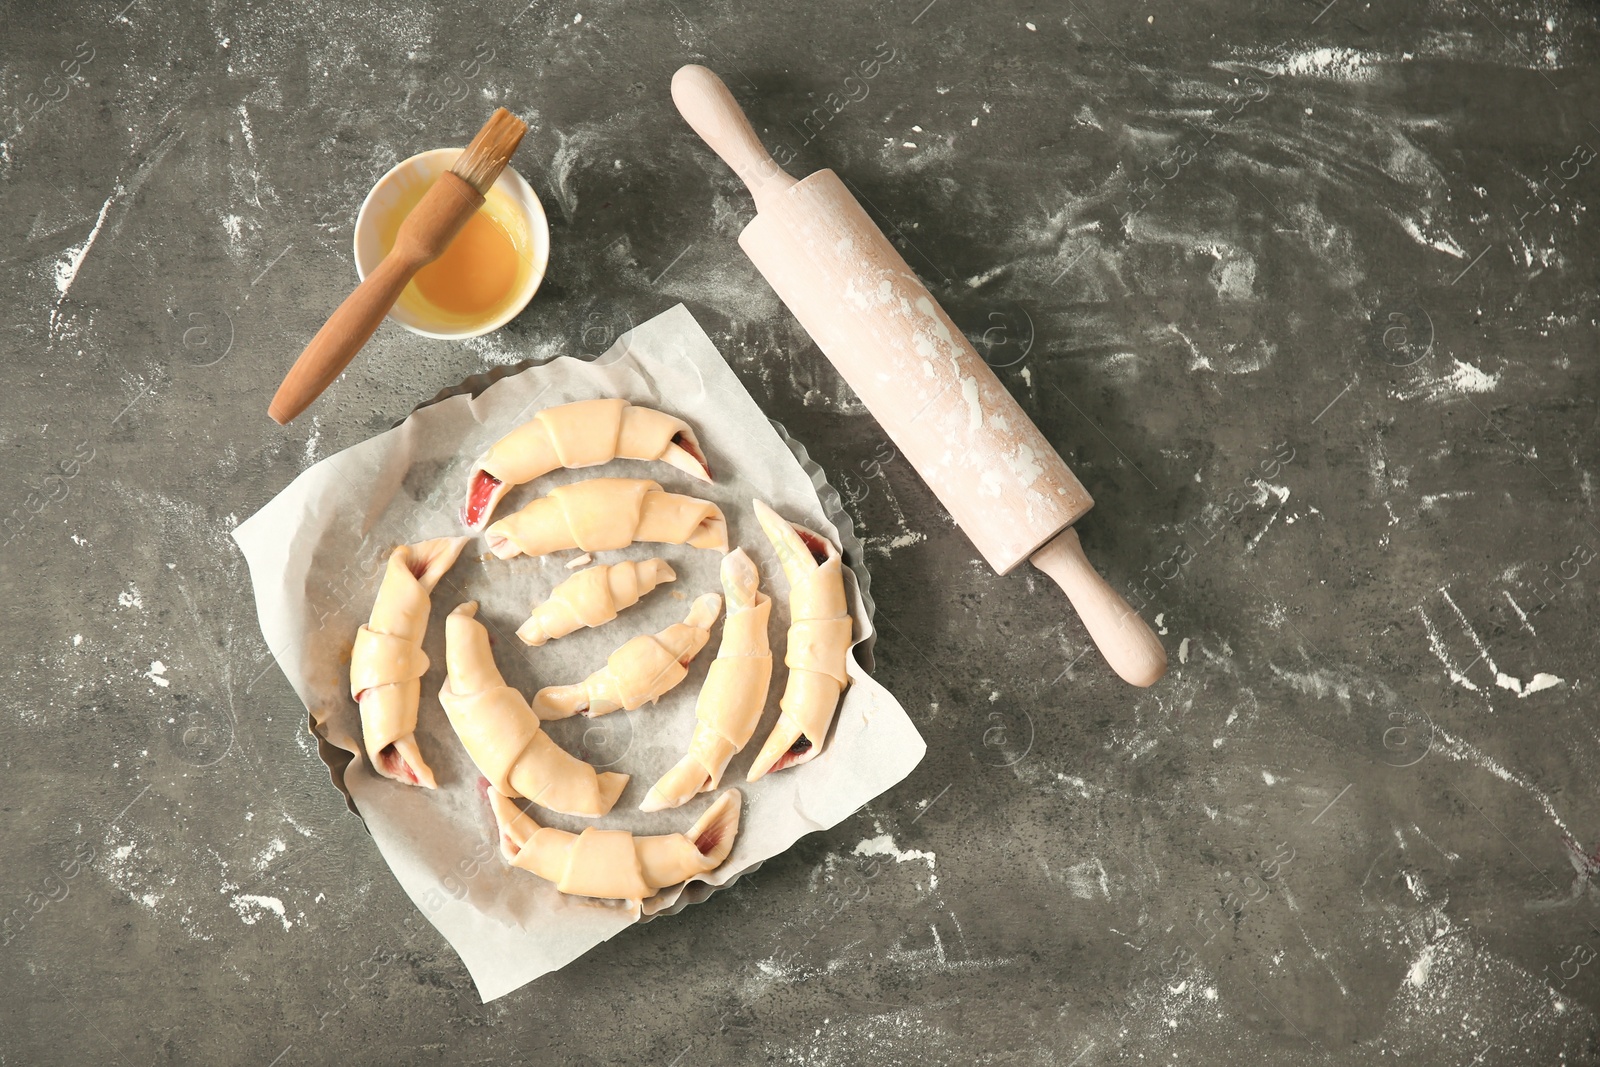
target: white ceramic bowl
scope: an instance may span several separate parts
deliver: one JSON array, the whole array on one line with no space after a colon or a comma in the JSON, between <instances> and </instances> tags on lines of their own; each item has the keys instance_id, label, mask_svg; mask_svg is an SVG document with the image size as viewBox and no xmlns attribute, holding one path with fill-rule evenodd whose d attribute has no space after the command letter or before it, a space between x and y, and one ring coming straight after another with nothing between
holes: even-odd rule
<instances>
[{"instance_id":1,"label":"white ceramic bowl","mask_svg":"<svg viewBox=\"0 0 1600 1067\"><path fill-rule=\"evenodd\" d=\"M409 286L388 316L410 332L435 339L456 340L483 335L503 326L524 309L541 285L548 262L549 226L541 202L521 174L507 166L491 189L485 203L511 236L528 269L517 291L500 307L478 321L441 311L418 294L414 284ZM376 183L362 204L354 229L354 255L358 274L363 280L385 255L386 231L391 241L397 215L419 199L422 193L455 163L462 152L462 148L443 148L419 153L397 164Z\"/></svg>"}]
</instances>

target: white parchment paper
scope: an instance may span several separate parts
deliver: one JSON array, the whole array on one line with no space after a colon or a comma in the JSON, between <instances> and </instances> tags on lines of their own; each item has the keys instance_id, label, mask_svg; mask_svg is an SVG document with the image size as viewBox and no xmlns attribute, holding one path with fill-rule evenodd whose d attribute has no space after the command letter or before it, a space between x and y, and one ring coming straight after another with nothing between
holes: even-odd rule
<instances>
[{"instance_id":1,"label":"white parchment paper","mask_svg":"<svg viewBox=\"0 0 1600 1067\"><path fill-rule=\"evenodd\" d=\"M562 358L500 380L475 399L460 395L421 409L398 427L316 464L234 532L250 568L264 638L316 724L322 750L404 890L460 954L486 1002L562 966L640 919L630 908L565 897L550 884L501 861L476 769L458 742L436 698L444 679L443 619L460 601L478 600L506 681L529 695L540 686L580 681L627 639L681 621L695 595L719 589L720 554L681 546L641 545L597 556L597 563L661 555L679 574L610 624L530 649L513 635L533 604L573 572L565 564L579 553L495 561L477 537L436 590L425 649L433 665L424 679L417 735L440 789L405 787L374 774L361 754L358 710L348 691L349 652L355 631L367 619L388 554L396 544L464 532L456 520L470 464L487 446L546 406L599 396L618 396L679 415L694 427L717 479L709 487L663 464L623 461L584 471L559 471L510 493L494 514L504 516L556 485L598 475L654 478L666 489L714 500L728 518L731 543L751 553L775 602L770 633L775 663L768 707L752 741L730 766L721 783L745 794L740 833L729 860L700 884L669 889L646 906L650 914L669 914L789 847L801 835L833 826L905 777L923 757L925 745L901 705L851 658L851 679L824 753L806 765L745 784L749 764L777 717L785 676L782 658L788 621L786 581L749 505L754 497L838 541L813 482L686 309L679 305L634 329L594 363ZM685 751L694 726L695 697L720 640L720 623L685 681L656 705L591 720L579 717L545 725L558 744L598 765L634 776L612 813L599 820L576 819L533 807L535 820L576 832L588 824L649 834L687 830L716 794L704 794L679 809L645 815L636 808L649 788ZM859 645L872 631L853 572L846 569Z\"/></svg>"}]
</instances>

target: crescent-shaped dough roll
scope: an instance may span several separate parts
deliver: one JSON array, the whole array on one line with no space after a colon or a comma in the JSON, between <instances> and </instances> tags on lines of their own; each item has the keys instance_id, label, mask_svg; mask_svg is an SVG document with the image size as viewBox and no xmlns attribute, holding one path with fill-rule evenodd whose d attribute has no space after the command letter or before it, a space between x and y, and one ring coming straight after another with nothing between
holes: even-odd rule
<instances>
[{"instance_id":1,"label":"crescent-shaped dough roll","mask_svg":"<svg viewBox=\"0 0 1600 1067\"><path fill-rule=\"evenodd\" d=\"M771 598L759 590L759 570L742 548L724 557L720 574L728 607L718 654L698 695L695 728L687 754L653 786L640 806L645 812L680 806L697 794L716 789L729 761L749 740L759 722L766 701L773 665L768 636Z\"/></svg>"},{"instance_id":2,"label":"crescent-shaped dough roll","mask_svg":"<svg viewBox=\"0 0 1600 1067\"><path fill-rule=\"evenodd\" d=\"M501 438L474 463L461 519L470 528L476 529L489 519L501 498L511 489L559 468L580 468L604 464L618 458L665 462L700 480L712 481L709 466L691 428L683 420L656 410L635 406L623 399L601 398L556 406L539 412L534 419Z\"/></svg>"},{"instance_id":3,"label":"crescent-shaped dough roll","mask_svg":"<svg viewBox=\"0 0 1600 1067\"><path fill-rule=\"evenodd\" d=\"M819 755L843 689L850 683L845 666L854 628L844 589L841 557L838 548L819 534L785 520L759 499L753 503L760 525L776 550L790 586L790 621L785 658L788 674L780 706L783 712L750 769L746 780L753 782L770 772L807 762Z\"/></svg>"},{"instance_id":4,"label":"crescent-shaped dough roll","mask_svg":"<svg viewBox=\"0 0 1600 1067\"><path fill-rule=\"evenodd\" d=\"M654 634L637 636L614 651L605 666L577 685L546 687L537 692L531 705L542 720L560 719L579 713L594 717L620 710L632 710L657 700L687 677L687 666L706 643L721 606L721 596L710 592L696 599L684 621Z\"/></svg>"},{"instance_id":5,"label":"crescent-shaped dough roll","mask_svg":"<svg viewBox=\"0 0 1600 1067\"><path fill-rule=\"evenodd\" d=\"M446 620L447 679L439 698L460 740L480 772L500 794L524 797L552 810L571 815L600 817L611 810L630 776L614 772L597 773L594 767L561 749L540 727L540 722L520 692L506 685L493 659L487 630L475 617L478 605L471 601L458 606Z\"/></svg>"},{"instance_id":6,"label":"crescent-shaped dough roll","mask_svg":"<svg viewBox=\"0 0 1600 1067\"><path fill-rule=\"evenodd\" d=\"M627 561L588 567L557 585L546 600L535 605L529 618L517 631L517 636L528 645L539 646L583 628L600 626L615 619L620 611L632 606L660 584L675 580L676 574L664 559L655 558L643 561Z\"/></svg>"},{"instance_id":7,"label":"crescent-shaped dough roll","mask_svg":"<svg viewBox=\"0 0 1600 1067\"><path fill-rule=\"evenodd\" d=\"M423 759L415 737L421 681L430 664L422 646L431 608L431 593L444 573L453 566L469 538L456 537L433 539L393 549L367 624L358 628L350 656L351 694L359 705L364 745L370 762L380 774L403 783L436 788L434 775Z\"/></svg>"},{"instance_id":8,"label":"crescent-shaped dough roll","mask_svg":"<svg viewBox=\"0 0 1600 1067\"><path fill-rule=\"evenodd\" d=\"M717 869L731 852L739 827L742 794L732 789L722 793L686 833L638 837L627 831L586 828L578 834L538 825L527 813L491 787L486 791L497 823L501 852L510 863L554 883L562 893L640 903L662 889Z\"/></svg>"},{"instance_id":9,"label":"crescent-shaped dough roll","mask_svg":"<svg viewBox=\"0 0 1600 1067\"><path fill-rule=\"evenodd\" d=\"M693 497L665 492L658 483L644 479L603 478L577 482L557 488L490 526L486 536L491 553L502 560L524 554L535 556L577 547L589 552L621 549L637 541L681 544L727 552L729 546L725 516L715 504Z\"/></svg>"}]
</instances>

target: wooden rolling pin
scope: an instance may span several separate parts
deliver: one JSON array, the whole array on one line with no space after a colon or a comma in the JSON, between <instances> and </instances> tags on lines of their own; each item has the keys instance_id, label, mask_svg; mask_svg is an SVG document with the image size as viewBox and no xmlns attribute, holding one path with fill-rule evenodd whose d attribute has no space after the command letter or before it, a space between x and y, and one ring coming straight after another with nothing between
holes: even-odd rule
<instances>
[{"instance_id":1,"label":"wooden rolling pin","mask_svg":"<svg viewBox=\"0 0 1600 1067\"><path fill-rule=\"evenodd\" d=\"M1153 631L1089 564L1072 524L1093 506L1093 499L836 175L824 169L796 182L769 155L723 82L705 67L690 65L678 70L671 85L674 102L689 124L740 177L753 194L758 214L740 234L739 244L995 570L1003 574L1030 560L1065 591L1109 665L1129 683L1148 687L1165 674L1166 653Z\"/></svg>"}]
</instances>

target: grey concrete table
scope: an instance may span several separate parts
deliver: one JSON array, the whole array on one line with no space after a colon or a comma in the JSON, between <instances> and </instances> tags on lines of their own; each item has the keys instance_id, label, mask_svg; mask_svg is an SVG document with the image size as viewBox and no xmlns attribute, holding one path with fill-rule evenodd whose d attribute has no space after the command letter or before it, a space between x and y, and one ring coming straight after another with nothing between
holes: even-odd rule
<instances>
[{"instance_id":1,"label":"grey concrete table","mask_svg":"<svg viewBox=\"0 0 1600 1067\"><path fill-rule=\"evenodd\" d=\"M1597 1063L1600 735L1592 715L1597 527L1595 205L1600 176L1594 8L1551 0L1467 0L1466 4L1001 2L648 3L189 5L8 5L0 17L0 348L4 361L4 835L0 866L0 1061L5 1064L614 1063L662 1064ZM602 350L621 329L685 301L762 405L799 434L846 492L867 535L882 632L878 671L927 736L928 759L900 788L699 907L622 935L561 972L485 1007L450 949L406 900L314 755L300 706L265 652L232 528L310 464L387 427L438 390L496 363ZM750 200L677 117L666 92L673 69L692 60L716 67L796 173L829 165L847 177L1099 500L1080 528L1091 554L1162 629L1173 671L1150 692L1115 681L1058 595L1035 576L991 574L735 248ZM287 430L264 417L274 383L352 279L351 214L374 178L412 151L463 142L497 103L534 123L517 159L553 218L550 278L523 316L479 344L430 343L389 325L327 397Z\"/></svg>"}]
</instances>

